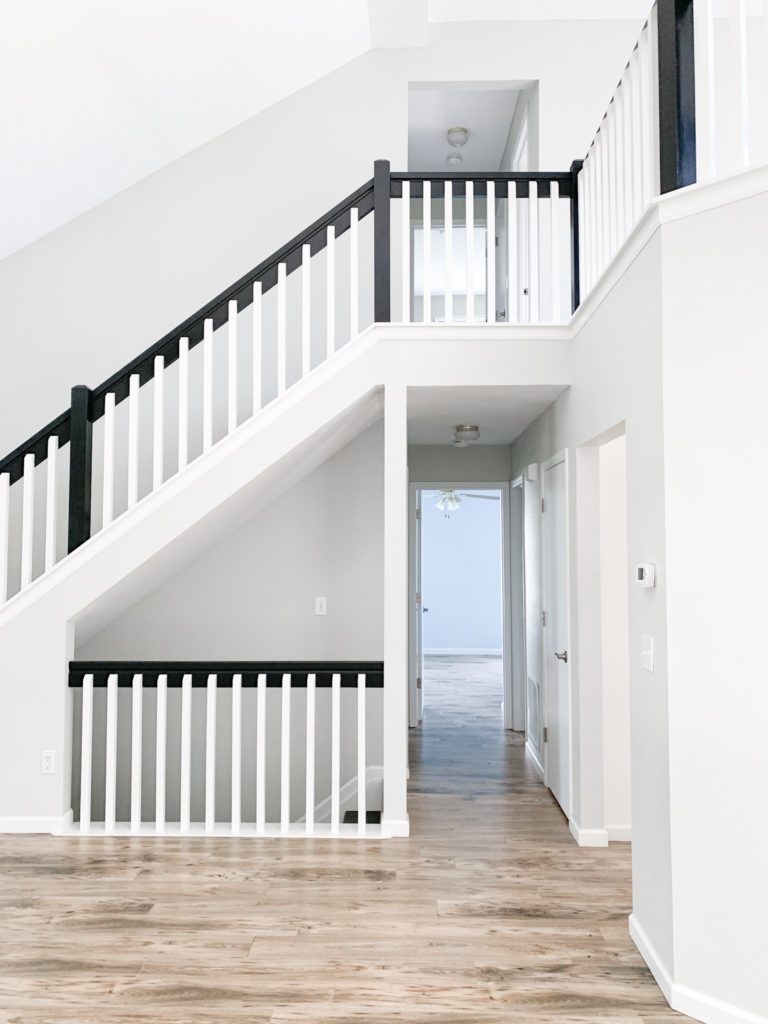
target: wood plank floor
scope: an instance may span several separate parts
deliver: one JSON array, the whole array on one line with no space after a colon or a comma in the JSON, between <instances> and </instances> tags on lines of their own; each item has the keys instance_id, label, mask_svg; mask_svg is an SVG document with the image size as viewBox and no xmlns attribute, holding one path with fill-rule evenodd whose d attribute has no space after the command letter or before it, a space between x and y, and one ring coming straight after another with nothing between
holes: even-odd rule
<instances>
[{"instance_id":1,"label":"wood plank floor","mask_svg":"<svg viewBox=\"0 0 768 1024\"><path fill-rule=\"evenodd\" d=\"M629 849L621 844L606 850L583 850L574 845L562 814L526 762L520 736L502 732L498 711L500 688L496 661L433 662L426 677L425 725L411 735L411 839L381 842L196 839L94 839L0 836L0 1023L109 1024L116 1022L334 1022L468 1024L491 1022L582 1022L667 1024L688 1019L671 1012L626 934L630 891Z\"/></svg>"}]
</instances>

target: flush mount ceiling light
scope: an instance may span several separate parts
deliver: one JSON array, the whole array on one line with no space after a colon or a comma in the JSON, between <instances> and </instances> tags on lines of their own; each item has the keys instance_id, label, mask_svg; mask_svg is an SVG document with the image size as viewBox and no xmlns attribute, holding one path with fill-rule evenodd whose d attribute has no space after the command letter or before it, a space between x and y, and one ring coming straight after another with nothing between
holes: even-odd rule
<instances>
[{"instance_id":1,"label":"flush mount ceiling light","mask_svg":"<svg viewBox=\"0 0 768 1024\"><path fill-rule=\"evenodd\" d=\"M447 156L446 161L450 166L458 166L463 162L463 158L461 154L457 153L452 153Z\"/></svg>"},{"instance_id":2,"label":"flush mount ceiling light","mask_svg":"<svg viewBox=\"0 0 768 1024\"><path fill-rule=\"evenodd\" d=\"M460 148L467 144L470 132L466 127L458 126L450 128L447 132L447 140L449 145L455 148Z\"/></svg>"},{"instance_id":3,"label":"flush mount ceiling light","mask_svg":"<svg viewBox=\"0 0 768 1024\"><path fill-rule=\"evenodd\" d=\"M467 447L479 440L480 433L478 425L460 424L455 427L454 439L453 443L455 447Z\"/></svg>"}]
</instances>

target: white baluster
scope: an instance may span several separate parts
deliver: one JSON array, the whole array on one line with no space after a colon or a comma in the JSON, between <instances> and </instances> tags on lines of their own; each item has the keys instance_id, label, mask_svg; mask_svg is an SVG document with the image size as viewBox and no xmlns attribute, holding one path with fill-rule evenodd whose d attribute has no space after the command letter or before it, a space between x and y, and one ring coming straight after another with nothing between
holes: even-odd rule
<instances>
[{"instance_id":1,"label":"white baluster","mask_svg":"<svg viewBox=\"0 0 768 1024\"><path fill-rule=\"evenodd\" d=\"M411 321L411 269L410 263L411 249L410 210L410 181L402 181L402 202L401 206L402 216L401 240L402 252L402 320L405 324Z\"/></svg>"},{"instance_id":2,"label":"white baluster","mask_svg":"<svg viewBox=\"0 0 768 1024\"><path fill-rule=\"evenodd\" d=\"M311 366L311 250L311 245L307 243L302 246L302 372L302 379L310 372Z\"/></svg>"},{"instance_id":3,"label":"white baluster","mask_svg":"<svg viewBox=\"0 0 768 1024\"><path fill-rule=\"evenodd\" d=\"M266 756L266 674L259 674L257 684L257 734L256 753L257 757L256 776L256 833L263 833L265 829L265 812L266 802L265 798L266 788L265 784Z\"/></svg>"},{"instance_id":4,"label":"white baluster","mask_svg":"<svg viewBox=\"0 0 768 1024\"><path fill-rule=\"evenodd\" d=\"M236 300L230 300L228 304L228 433L232 433L238 425L238 381L239 377L238 368L238 305Z\"/></svg>"},{"instance_id":5,"label":"white baluster","mask_svg":"<svg viewBox=\"0 0 768 1024\"><path fill-rule=\"evenodd\" d=\"M423 240L422 265L423 296L422 307L423 314L422 318L424 323L430 323L432 318L431 303L431 262L432 258L431 249L431 182L424 180L423 185L422 212L423 228L422 236Z\"/></svg>"},{"instance_id":6,"label":"white baluster","mask_svg":"<svg viewBox=\"0 0 768 1024\"><path fill-rule=\"evenodd\" d=\"M540 273L539 258L539 210L538 185L534 180L529 183L529 317L530 323L538 323L540 318L539 301L539 277Z\"/></svg>"},{"instance_id":7,"label":"white baluster","mask_svg":"<svg viewBox=\"0 0 768 1024\"><path fill-rule=\"evenodd\" d=\"M331 831L335 834L339 833L340 819L340 753L341 679L340 674L332 674L332 725L331 748Z\"/></svg>"},{"instance_id":8,"label":"white baluster","mask_svg":"<svg viewBox=\"0 0 768 1024\"><path fill-rule=\"evenodd\" d=\"M716 95L713 0L694 0L694 47L695 81L697 180L704 181L716 175L717 167Z\"/></svg>"},{"instance_id":9,"label":"white baluster","mask_svg":"<svg viewBox=\"0 0 768 1024\"><path fill-rule=\"evenodd\" d=\"M30 453L24 456L23 465L22 520L21 565L21 588L25 587L31 583L33 570L34 537L35 468L35 455Z\"/></svg>"},{"instance_id":10,"label":"white baluster","mask_svg":"<svg viewBox=\"0 0 768 1024\"><path fill-rule=\"evenodd\" d=\"M232 680L232 726L231 749L231 829L233 833L239 833L241 828L241 784L242 762L241 756L242 738L242 674L234 674Z\"/></svg>"},{"instance_id":11,"label":"white baluster","mask_svg":"<svg viewBox=\"0 0 768 1024\"><path fill-rule=\"evenodd\" d=\"M336 351L335 284L335 225L330 225L327 229L327 241L326 252L327 256L326 269L326 357Z\"/></svg>"},{"instance_id":12,"label":"white baluster","mask_svg":"<svg viewBox=\"0 0 768 1024\"><path fill-rule=\"evenodd\" d=\"M486 211L486 219L487 223L486 238L486 323L496 323L496 217L495 184L492 180L487 182Z\"/></svg>"},{"instance_id":13,"label":"white baluster","mask_svg":"<svg viewBox=\"0 0 768 1024\"><path fill-rule=\"evenodd\" d=\"M141 828L142 786L142 744L143 722L142 708L143 688L143 676L135 673L132 680L132 708L131 731L132 744L131 765L131 819L130 824L131 832L139 832Z\"/></svg>"},{"instance_id":14,"label":"white baluster","mask_svg":"<svg viewBox=\"0 0 768 1024\"><path fill-rule=\"evenodd\" d=\"M163 355L158 355L154 359L153 399L153 490L157 490L163 482L164 474L164 377L165 361Z\"/></svg>"},{"instance_id":15,"label":"white baluster","mask_svg":"<svg viewBox=\"0 0 768 1024\"><path fill-rule=\"evenodd\" d=\"M116 674L110 674L107 681L106 755L105 778L105 831L109 833L114 831L116 820L117 749L118 678Z\"/></svg>"},{"instance_id":16,"label":"white baluster","mask_svg":"<svg viewBox=\"0 0 768 1024\"><path fill-rule=\"evenodd\" d=\"M749 94L747 34L747 11L746 0L729 0L728 8L731 76L733 81L733 94L736 99L735 106L735 122L737 130L737 150L735 167L748 167L750 160Z\"/></svg>"},{"instance_id":17,"label":"white baluster","mask_svg":"<svg viewBox=\"0 0 768 1024\"><path fill-rule=\"evenodd\" d=\"M358 674L357 687L358 732L357 741L358 765L358 799L357 803L358 819L358 834L364 834L366 830L367 818L366 793L367 772L366 741L366 674Z\"/></svg>"},{"instance_id":18,"label":"white baluster","mask_svg":"<svg viewBox=\"0 0 768 1024\"><path fill-rule=\"evenodd\" d=\"M178 456L179 472L188 466L189 396L189 338L181 337L179 344L179 419Z\"/></svg>"},{"instance_id":19,"label":"white baluster","mask_svg":"<svg viewBox=\"0 0 768 1024\"><path fill-rule=\"evenodd\" d=\"M350 339L355 338L359 332L359 234L358 211L354 206L350 211Z\"/></svg>"},{"instance_id":20,"label":"white baluster","mask_svg":"<svg viewBox=\"0 0 768 1024\"><path fill-rule=\"evenodd\" d=\"M4 603L8 596L8 559L10 526L10 473L1 473L0 478L0 603Z\"/></svg>"},{"instance_id":21,"label":"white baluster","mask_svg":"<svg viewBox=\"0 0 768 1024\"><path fill-rule=\"evenodd\" d=\"M286 278L287 272L285 263L279 263L277 275L277 395L283 394L287 387L287 341Z\"/></svg>"},{"instance_id":22,"label":"white baluster","mask_svg":"<svg viewBox=\"0 0 768 1024\"><path fill-rule=\"evenodd\" d=\"M115 394L110 392L105 395L104 424L103 469L102 498L102 529L112 522L114 514L114 477L115 455Z\"/></svg>"},{"instance_id":23,"label":"white baluster","mask_svg":"<svg viewBox=\"0 0 768 1024\"><path fill-rule=\"evenodd\" d=\"M510 324L519 322L518 296L519 292L518 241L517 194L516 182L511 180L508 184L507 213L507 320Z\"/></svg>"},{"instance_id":24,"label":"white baluster","mask_svg":"<svg viewBox=\"0 0 768 1024\"><path fill-rule=\"evenodd\" d=\"M313 672L307 675L306 733L306 764L305 809L306 835L314 834L315 797L315 742L316 720L316 676Z\"/></svg>"},{"instance_id":25,"label":"white baluster","mask_svg":"<svg viewBox=\"0 0 768 1024\"><path fill-rule=\"evenodd\" d=\"M609 256L609 229L608 225L610 213L608 204L609 194L607 158L607 122L604 117L596 140L598 174L597 197L599 213L598 224L598 276L602 274L608 262Z\"/></svg>"},{"instance_id":26,"label":"white baluster","mask_svg":"<svg viewBox=\"0 0 768 1024\"><path fill-rule=\"evenodd\" d=\"M181 723L180 774L180 831L184 833L190 831L191 817L191 714L192 692L192 674L185 674L182 679Z\"/></svg>"},{"instance_id":27,"label":"white baluster","mask_svg":"<svg viewBox=\"0 0 768 1024\"><path fill-rule=\"evenodd\" d=\"M444 199L444 219L445 225L444 240L445 258L444 317L445 323L453 323L453 185L452 181L446 181Z\"/></svg>"},{"instance_id":28,"label":"white baluster","mask_svg":"<svg viewBox=\"0 0 768 1024\"><path fill-rule=\"evenodd\" d=\"M608 229L608 263L612 260L617 250L618 231L617 158L616 101L612 99L608 109L605 123L606 127L608 183L608 215L607 219Z\"/></svg>"},{"instance_id":29,"label":"white baluster","mask_svg":"<svg viewBox=\"0 0 768 1024\"><path fill-rule=\"evenodd\" d=\"M590 215L588 229L588 251L590 267L590 290L594 285L598 271L598 262L599 204L597 192L598 171L596 150L594 144L590 151L589 163L590 167L589 187L590 193Z\"/></svg>"},{"instance_id":30,"label":"white baluster","mask_svg":"<svg viewBox=\"0 0 768 1024\"><path fill-rule=\"evenodd\" d=\"M217 678L216 674L209 674L207 681L206 734L205 791L205 830L208 834L214 830L215 822L215 789L216 767L216 732Z\"/></svg>"},{"instance_id":31,"label":"white baluster","mask_svg":"<svg viewBox=\"0 0 768 1024\"><path fill-rule=\"evenodd\" d=\"M653 119L654 104L652 92L654 85L652 78L650 29L647 23L641 34L638 45L638 57L640 69L641 105L642 116L641 121L642 186L641 195L641 204L643 209L649 204L652 198L654 180L652 135L654 130Z\"/></svg>"},{"instance_id":32,"label":"white baluster","mask_svg":"<svg viewBox=\"0 0 768 1024\"><path fill-rule=\"evenodd\" d=\"M51 569L56 562L57 532L57 477L58 435L53 435L48 439L47 452L46 508L45 568L46 572Z\"/></svg>"},{"instance_id":33,"label":"white baluster","mask_svg":"<svg viewBox=\"0 0 768 1024\"><path fill-rule=\"evenodd\" d=\"M256 281L253 286L252 357L252 412L254 416L262 407L262 285L260 281Z\"/></svg>"},{"instance_id":34,"label":"white baluster","mask_svg":"<svg viewBox=\"0 0 768 1024\"><path fill-rule=\"evenodd\" d=\"M623 171L622 192L623 227L622 242L625 240L634 226L634 218L632 208L632 197L633 193L632 180L632 140L631 136L632 124L631 97L631 88L629 80L629 68L627 68L620 87L622 139L622 167Z\"/></svg>"},{"instance_id":35,"label":"white baluster","mask_svg":"<svg viewBox=\"0 0 768 1024\"><path fill-rule=\"evenodd\" d=\"M130 376L129 386L128 407L128 508L134 507L138 499L139 447L139 400L140 378L137 373Z\"/></svg>"},{"instance_id":36,"label":"white baluster","mask_svg":"<svg viewBox=\"0 0 768 1024\"><path fill-rule=\"evenodd\" d=\"M282 833L288 833L290 824L290 718L291 678L290 674L283 674L282 679L281 737L281 784L280 795L281 799L280 828Z\"/></svg>"},{"instance_id":37,"label":"white baluster","mask_svg":"<svg viewBox=\"0 0 768 1024\"><path fill-rule=\"evenodd\" d=\"M643 95L641 85L641 73L638 49L636 48L631 55L629 72L630 76L632 120L631 129L632 194L632 219L634 224L638 221L643 210L642 193L642 169L643 165L642 144Z\"/></svg>"},{"instance_id":38,"label":"white baluster","mask_svg":"<svg viewBox=\"0 0 768 1024\"><path fill-rule=\"evenodd\" d=\"M86 674L83 678L82 693L81 738L80 806L80 821L79 826L81 833L89 832L91 825L92 752L93 728L93 674Z\"/></svg>"},{"instance_id":39,"label":"white baluster","mask_svg":"<svg viewBox=\"0 0 768 1024\"><path fill-rule=\"evenodd\" d=\"M550 184L550 212L551 250L552 312L552 321L559 324L562 320L561 281L561 255L559 209L559 183L553 180Z\"/></svg>"},{"instance_id":40,"label":"white baluster","mask_svg":"<svg viewBox=\"0 0 768 1024\"><path fill-rule=\"evenodd\" d=\"M202 356L203 362L203 452L209 451L213 443L213 320L209 318L204 320L203 352Z\"/></svg>"},{"instance_id":41,"label":"white baluster","mask_svg":"<svg viewBox=\"0 0 768 1024\"><path fill-rule=\"evenodd\" d=\"M588 235L587 226L590 213L589 208L588 182L589 176L589 165L586 161L577 177L577 183L579 210L579 230L580 234L579 243L580 277L582 299L589 293L588 248Z\"/></svg>"},{"instance_id":42,"label":"white baluster","mask_svg":"<svg viewBox=\"0 0 768 1024\"><path fill-rule=\"evenodd\" d=\"M157 833L165 832L166 794L166 746L167 724L167 675L159 674L157 680L156 725L156 739L155 820L155 828Z\"/></svg>"},{"instance_id":43,"label":"white baluster","mask_svg":"<svg viewBox=\"0 0 768 1024\"><path fill-rule=\"evenodd\" d=\"M466 230L466 323L474 323L474 302L475 298L474 283L474 189L473 182L467 180L466 185L465 214Z\"/></svg>"}]
</instances>

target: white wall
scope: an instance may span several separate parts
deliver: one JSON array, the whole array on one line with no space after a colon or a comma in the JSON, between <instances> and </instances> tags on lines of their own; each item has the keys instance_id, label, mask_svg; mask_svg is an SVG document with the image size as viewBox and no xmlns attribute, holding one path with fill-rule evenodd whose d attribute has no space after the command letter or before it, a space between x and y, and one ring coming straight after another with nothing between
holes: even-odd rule
<instances>
[{"instance_id":1,"label":"white wall","mask_svg":"<svg viewBox=\"0 0 768 1024\"><path fill-rule=\"evenodd\" d=\"M351 659L381 660L383 648L383 446L381 424L376 424L252 518L248 523L205 552L193 565L168 580L77 649L77 657L87 660L104 659L264 660ZM328 616L314 616L315 596L328 597Z\"/></svg>"}]
</instances>

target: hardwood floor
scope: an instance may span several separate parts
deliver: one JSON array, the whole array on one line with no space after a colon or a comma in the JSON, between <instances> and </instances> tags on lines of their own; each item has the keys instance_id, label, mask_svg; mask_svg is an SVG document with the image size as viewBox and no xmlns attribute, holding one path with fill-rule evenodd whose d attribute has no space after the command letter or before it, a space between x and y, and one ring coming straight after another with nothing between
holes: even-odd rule
<instances>
[{"instance_id":1,"label":"hardwood floor","mask_svg":"<svg viewBox=\"0 0 768 1024\"><path fill-rule=\"evenodd\" d=\"M431 664L426 679L425 724L411 735L411 839L384 842L197 839L94 839L0 836L0 1023L107 1024L114 1022L334 1022L468 1024L491 1022L581 1022L667 1024L688 1019L671 1012L626 934L630 894L629 848L619 844L606 850L580 850L571 839L563 816L526 761L521 737L500 729L498 663L486 660Z\"/></svg>"}]
</instances>

